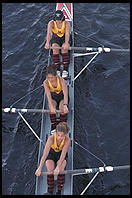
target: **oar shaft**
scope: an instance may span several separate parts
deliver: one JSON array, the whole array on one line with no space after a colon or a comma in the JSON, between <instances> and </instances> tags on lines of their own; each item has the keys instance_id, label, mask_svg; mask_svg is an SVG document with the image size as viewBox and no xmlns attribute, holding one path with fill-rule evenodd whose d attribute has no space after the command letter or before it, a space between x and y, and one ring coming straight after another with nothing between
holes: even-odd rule
<instances>
[{"instance_id":1,"label":"oar shaft","mask_svg":"<svg viewBox=\"0 0 132 198\"><path fill-rule=\"evenodd\" d=\"M113 167L113 170L120 170L129 169L130 167L130 165L127 165L123 166L119 166Z\"/></svg>"},{"instance_id":2,"label":"oar shaft","mask_svg":"<svg viewBox=\"0 0 132 198\"><path fill-rule=\"evenodd\" d=\"M68 170L60 171L59 174L75 174L76 172L76 174L81 172L82 173L86 172L85 171L85 169L80 169L76 170ZM41 175L48 175L53 174L53 172L41 172Z\"/></svg>"},{"instance_id":3,"label":"oar shaft","mask_svg":"<svg viewBox=\"0 0 132 198\"><path fill-rule=\"evenodd\" d=\"M32 128L25 119L19 111L18 113L24 121L29 128L37 138L40 142L43 142L43 140L41 140Z\"/></svg>"},{"instance_id":4,"label":"oar shaft","mask_svg":"<svg viewBox=\"0 0 132 198\"><path fill-rule=\"evenodd\" d=\"M118 52L128 52L131 50L127 49L116 49L105 47L100 47L96 48L92 47L69 47L68 51L69 50L82 51L87 51L102 52L108 52L112 51L115 52L113 51ZM50 49L63 49L63 47L50 47Z\"/></svg>"},{"instance_id":5,"label":"oar shaft","mask_svg":"<svg viewBox=\"0 0 132 198\"><path fill-rule=\"evenodd\" d=\"M7 113L11 112L12 113L24 112L28 112L31 113L29 112L34 113L50 113L50 110L48 109L24 109L10 108L2 108L2 111ZM64 112L60 110L56 110L56 113L62 113Z\"/></svg>"},{"instance_id":6,"label":"oar shaft","mask_svg":"<svg viewBox=\"0 0 132 198\"><path fill-rule=\"evenodd\" d=\"M115 49L111 48L110 51L117 52L130 52L130 50L128 49Z\"/></svg>"},{"instance_id":7,"label":"oar shaft","mask_svg":"<svg viewBox=\"0 0 132 198\"><path fill-rule=\"evenodd\" d=\"M112 171L117 170L129 169L130 167L130 165L126 165L124 166L117 166L115 167L109 166L94 168L83 169L69 170L65 170L58 173L61 174L71 174L75 175L80 174L87 174L99 172L108 172ZM53 172L41 172L41 175L46 175L53 174Z\"/></svg>"},{"instance_id":8,"label":"oar shaft","mask_svg":"<svg viewBox=\"0 0 132 198\"><path fill-rule=\"evenodd\" d=\"M69 47L68 50L79 50L92 51L97 51L98 48L86 47ZM63 49L63 47L49 47L52 49Z\"/></svg>"}]
</instances>

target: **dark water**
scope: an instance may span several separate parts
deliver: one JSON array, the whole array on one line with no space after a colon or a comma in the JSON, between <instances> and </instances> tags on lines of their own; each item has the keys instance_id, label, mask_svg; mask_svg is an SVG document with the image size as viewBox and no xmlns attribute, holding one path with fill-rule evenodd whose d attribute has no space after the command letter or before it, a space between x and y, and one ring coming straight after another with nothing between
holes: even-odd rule
<instances>
[{"instance_id":1,"label":"dark water","mask_svg":"<svg viewBox=\"0 0 132 198\"><path fill-rule=\"evenodd\" d=\"M75 82L75 140L104 161L106 165L110 165L114 166L130 164L130 114L130 84L130 58L129 53L112 52L107 54L101 54L89 65L89 69L85 70ZM43 48L47 24L52 17L55 7L55 3L3 3L2 6L2 107L8 107L21 97L40 86L45 78L45 68L47 64L47 58L48 52ZM35 177L34 173L37 166L37 159L39 146L39 142L20 118L17 114L8 114L2 113L2 195L27 195L34 194L35 190ZM74 3L74 30L79 34L75 34L75 46L92 46L97 47L102 45L114 48L129 48L130 40L130 9L129 4L125 3ZM90 195L130 195L130 174L129 170L115 171L117 172L100 173L88 189L85 194ZM93 167L103 166L101 162L84 150L75 144L74 147L74 168ZM30 108L42 108L43 96L43 88L40 88L13 106L20 108L25 107ZM74 179L74 194L80 194L89 181L93 177L92 176L76 176ZM37 114L28 114L23 115L38 135L40 135L41 115ZM83 58L76 58L75 63L75 75L80 71L92 56Z\"/></svg>"}]
</instances>

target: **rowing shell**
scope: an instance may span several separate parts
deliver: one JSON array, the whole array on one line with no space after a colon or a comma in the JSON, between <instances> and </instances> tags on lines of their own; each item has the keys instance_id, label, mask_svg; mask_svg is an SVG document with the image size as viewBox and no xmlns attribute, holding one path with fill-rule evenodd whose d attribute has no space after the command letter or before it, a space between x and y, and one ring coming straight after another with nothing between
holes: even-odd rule
<instances>
[{"instance_id":1,"label":"rowing shell","mask_svg":"<svg viewBox=\"0 0 132 198\"><path fill-rule=\"evenodd\" d=\"M62 10L64 14L67 21L70 21L71 25L72 44L73 45L69 47L70 52L69 79L66 82L68 87L70 99L69 107L68 120L68 125L70 126L70 130L69 135L71 139L71 143L70 147L68 151L68 159L67 163L66 170L64 170L63 174L66 174L64 188L62 192L62 194L67 195L72 195L73 189L73 176L76 175L88 174L95 173L95 174L91 180L85 188L80 195L83 195L88 188L100 172L104 172L116 170L130 169L130 165L118 166L113 167L111 166L106 166L104 162L101 160L99 160L103 163L104 167L94 168L82 169L74 170L73 167L73 143L77 144L83 148L83 147L76 142L74 140L73 131L74 133L74 82L80 75L89 65L100 53L117 52L128 52L131 50L127 49L114 49L106 47L100 47L96 48L92 47L76 47L74 46L73 23L73 4L71 3L57 3L56 8L57 11L58 9ZM41 109L18 109L13 107L16 103L24 98L27 94L21 98L14 103L8 108L2 108L2 111L6 113L18 113L39 141L40 141L38 159L38 166L43 152L44 146L50 133L50 129L51 127L49 115L50 111L49 112L48 105L46 96L44 93L43 102L43 108ZM33 112L38 113L42 113L41 129L40 138L39 138L35 132L25 119L21 113L25 113L25 112L29 113ZM36 183L35 194L38 195L43 195L46 191L47 193L47 174L52 174L47 172L45 166L44 166L42 170L41 175L40 177L36 177ZM87 56L90 55L94 55L78 74L74 77L74 58L76 57L83 56ZM51 62L51 52L52 48L50 48L49 51L48 62L48 66ZM74 51L87 51L87 53L74 53ZM99 159L99 158L90 152L88 151L93 156ZM41 86L40 86L34 90L32 92L43 86L42 84ZM59 110L55 112L60 114Z\"/></svg>"},{"instance_id":2,"label":"rowing shell","mask_svg":"<svg viewBox=\"0 0 132 198\"><path fill-rule=\"evenodd\" d=\"M74 121L74 84L70 79L74 79L74 64L73 51L74 50L70 51L70 57L69 74L69 78L66 82L68 87L70 100L69 105L69 110L67 122L70 128L70 130L69 135L71 139L71 143L68 152L68 157L66 169L74 170L73 169L73 141ZM64 15L65 15L65 19L71 23L72 47L73 46L74 46L73 24L73 4L71 3L57 3L56 8L56 10L62 10ZM50 133L51 124L49 116L49 114L42 114L41 129L40 139L44 142L46 143L48 136L52 135ZM38 176L40 177L36 177L36 185L35 194L38 195L42 195L47 192L47 176ZM72 195L73 187L73 178L70 174L66 176L65 181L64 187L62 191L62 194L67 195ZM43 153L44 145L41 141L39 147L38 162L38 166ZM43 104L43 109L48 109L48 105L46 96L44 93ZM51 49L49 49L49 51L48 66L51 62ZM42 171L42 172L46 172L46 168L44 164Z\"/></svg>"}]
</instances>

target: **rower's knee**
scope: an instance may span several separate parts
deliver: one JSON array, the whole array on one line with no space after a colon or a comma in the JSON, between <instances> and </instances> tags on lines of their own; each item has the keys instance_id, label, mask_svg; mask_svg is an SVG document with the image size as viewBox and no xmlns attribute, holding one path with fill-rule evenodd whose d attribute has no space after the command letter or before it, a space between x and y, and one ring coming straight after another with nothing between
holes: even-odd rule
<instances>
[{"instance_id":1,"label":"rower's knee","mask_svg":"<svg viewBox=\"0 0 132 198\"><path fill-rule=\"evenodd\" d=\"M64 160L60 167L60 171L63 171L65 169L67 162L68 161ZM58 165L58 162L57 163Z\"/></svg>"},{"instance_id":2,"label":"rower's knee","mask_svg":"<svg viewBox=\"0 0 132 198\"><path fill-rule=\"evenodd\" d=\"M59 56L59 49L53 49L53 55L56 54L54 55L58 54ZM53 42L52 47L58 47L60 46L56 43L54 43Z\"/></svg>"},{"instance_id":3,"label":"rower's knee","mask_svg":"<svg viewBox=\"0 0 132 198\"><path fill-rule=\"evenodd\" d=\"M46 160L45 164L47 169L48 172L49 170L49 172L54 170L55 167L54 162L53 160Z\"/></svg>"}]
</instances>

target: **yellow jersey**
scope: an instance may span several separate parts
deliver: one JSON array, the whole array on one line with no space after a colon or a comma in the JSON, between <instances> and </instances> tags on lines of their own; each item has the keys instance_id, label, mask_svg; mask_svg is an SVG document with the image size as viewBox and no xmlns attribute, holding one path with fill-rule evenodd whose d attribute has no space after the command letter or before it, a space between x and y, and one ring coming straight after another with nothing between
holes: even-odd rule
<instances>
[{"instance_id":1,"label":"yellow jersey","mask_svg":"<svg viewBox=\"0 0 132 198\"><path fill-rule=\"evenodd\" d=\"M52 145L51 144L51 148L56 152L58 152L62 151L62 150L64 146L65 141L65 137L63 138L59 146L57 146L57 144L56 133L53 134L54 141Z\"/></svg>"},{"instance_id":2,"label":"yellow jersey","mask_svg":"<svg viewBox=\"0 0 132 198\"><path fill-rule=\"evenodd\" d=\"M50 91L51 92L56 92L54 93L58 94L62 91L62 87L60 83L59 77L56 77L57 83L57 87L53 87L50 81L48 79L48 83Z\"/></svg>"},{"instance_id":3,"label":"yellow jersey","mask_svg":"<svg viewBox=\"0 0 132 198\"><path fill-rule=\"evenodd\" d=\"M58 37L62 37L65 33L65 21L62 21L62 27L60 28L57 27L56 21L52 21L54 22L54 28L52 30L55 35L56 33Z\"/></svg>"}]
</instances>

